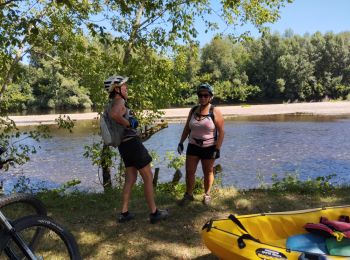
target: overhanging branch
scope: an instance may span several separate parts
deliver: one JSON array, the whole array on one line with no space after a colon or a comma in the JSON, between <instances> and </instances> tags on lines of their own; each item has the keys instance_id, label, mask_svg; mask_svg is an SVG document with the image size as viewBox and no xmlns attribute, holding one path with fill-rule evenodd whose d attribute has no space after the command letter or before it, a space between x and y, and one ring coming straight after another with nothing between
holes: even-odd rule
<instances>
[{"instance_id":1,"label":"overhanging branch","mask_svg":"<svg viewBox=\"0 0 350 260\"><path fill-rule=\"evenodd\" d=\"M19 1L17 0L7 0L9 1L7 1L2 2L1 0L0 4L0 8L2 8L7 5L13 2Z\"/></svg>"}]
</instances>

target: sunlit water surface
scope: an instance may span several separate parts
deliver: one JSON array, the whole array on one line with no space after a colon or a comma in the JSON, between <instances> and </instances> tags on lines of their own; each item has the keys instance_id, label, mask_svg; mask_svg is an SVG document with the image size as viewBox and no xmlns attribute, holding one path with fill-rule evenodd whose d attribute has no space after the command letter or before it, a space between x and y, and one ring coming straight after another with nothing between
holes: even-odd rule
<instances>
[{"instance_id":1,"label":"sunlit water surface","mask_svg":"<svg viewBox=\"0 0 350 260\"><path fill-rule=\"evenodd\" d=\"M350 183L350 140L348 136L350 125L350 117L300 116L265 116L263 117L240 117L225 121L225 138L221 153L221 158L215 163L220 163L223 169L222 184L226 186L232 185L239 188L251 188L258 187L262 182L271 183L272 173L281 178L288 173L298 173L301 179L313 178L333 174L337 175L334 180L338 183ZM96 122L90 121L78 122L72 134L62 130L52 130L53 138L43 140L39 143L34 142L30 143L40 148L37 154L31 156L31 160L23 166L11 169L7 172L1 172L0 178L4 181L5 190L10 191L20 175L29 178L31 184L53 188L73 179L79 179L82 183L77 187L81 190L92 191L102 191L98 173L98 168L92 165L90 160L83 157L84 147L100 140L100 136L94 135L96 128ZM154 162L154 167L160 167L159 182L171 181L174 170L167 167L168 161L164 159L167 151L175 152L183 127L183 123L173 123L167 128L157 133L144 143L148 149L157 152L158 160ZM202 176L201 167L197 171L197 176Z\"/></svg>"}]
</instances>

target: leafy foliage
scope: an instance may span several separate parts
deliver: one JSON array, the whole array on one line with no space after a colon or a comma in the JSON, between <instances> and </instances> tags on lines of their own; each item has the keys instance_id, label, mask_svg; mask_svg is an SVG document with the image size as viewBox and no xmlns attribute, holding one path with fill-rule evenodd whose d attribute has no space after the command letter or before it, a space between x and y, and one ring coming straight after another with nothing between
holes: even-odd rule
<instances>
[{"instance_id":1,"label":"leafy foliage","mask_svg":"<svg viewBox=\"0 0 350 260\"><path fill-rule=\"evenodd\" d=\"M166 158L169 162L167 166L168 168L172 168L176 170L177 170L184 166L185 162L185 157L184 155L176 156L175 157L174 152L167 152L166 155L165 160Z\"/></svg>"},{"instance_id":2,"label":"leafy foliage","mask_svg":"<svg viewBox=\"0 0 350 260\"><path fill-rule=\"evenodd\" d=\"M193 43L197 35L196 22L203 21L209 29L217 29L217 25L211 21L210 16L215 8L209 0L191 1L174 0L170 1L85 1L63 0L50 2L30 0L26 1L10 1L0 4L0 97L2 113L6 115L9 110L25 108L31 105L44 108L85 108L92 107L100 112L107 97L101 85L104 79L112 74L130 75L134 81L130 86L130 100L138 118L144 123L150 123L160 116L159 109L182 103L182 93L190 97L190 85L206 78L214 78L205 70L205 75L198 75L197 55L188 60L196 66L190 73L183 69L177 70L171 58L180 43ZM290 0L262 1L241 1L227 0L220 3L220 15L225 23L233 28L249 22L262 30L263 24L275 21L278 17L278 9L286 4ZM0 123L2 137L0 143L9 146L11 136L18 138L22 134L8 130L9 123L5 120ZM246 77L234 77L245 84L243 88L239 87L233 98L244 100L255 91L247 84ZM111 158L104 160L105 153L96 153L96 146L87 149L87 156L93 158L93 162L103 161L109 166ZM24 152L15 157L28 160L29 148L20 144L16 147L11 144L11 157L18 149ZM228 78L232 73L230 59L225 59L219 67L225 70L220 73ZM106 17L103 25L91 21L94 15ZM25 58L30 62L24 73L20 62ZM109 22L112 32L106 33L105 22ZM71 126L70 122L62 124L59 118L58 123L67 127ZM36 132L30 138L39 138L40 134ZM175 65L187 63L185 58ZM106 150L107 156L112 156L111 152ZM192 78L189 83L183 79ZM13 123L12 130L17 129Z\"/></svg>"},{"instance_id":3,"label":"leafy foliage","mask_svg":"<svg viewBox=\"0 0 350 260\"><path fill-rule=\"evenodd\" d=\"M333 174L326 176L320 176L313 179L310 178L304 181L299 179L298 174L288 174L280 180L276 175L273 175L272 178L273 183L270 189L275 192L296 192L304 194L309 194L320 193L325 194L336 187L331 181L337 174Z\"/></svg>"},{"instance_id":4,"label":"leafy foliage","mask_svg":"<svg viewBox=\"0 0 350 260\"><path fill-rule=\"evenodd\" d=\"M6 117L2 117L4 118L0 118L0 147L4 147L5 152L2 156L5 158L12 159L12 161L5 165L5 170L7 170L9 166L17 164L21 165L30 160L30 154L36 153L37 149L35 145L24 142L26 139L30 139L38 141L42 138L50 138L48 126L38 125L34 130L22 131L18 129L14 121Z\"/></svg>"}]
</instances>

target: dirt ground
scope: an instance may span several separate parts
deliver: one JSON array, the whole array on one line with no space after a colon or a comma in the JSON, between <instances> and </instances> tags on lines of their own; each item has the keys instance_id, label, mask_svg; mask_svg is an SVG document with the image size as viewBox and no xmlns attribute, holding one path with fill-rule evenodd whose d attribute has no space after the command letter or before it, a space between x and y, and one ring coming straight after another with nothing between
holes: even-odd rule
<instances>
[{"instance_id":1,"label":"dirt ground","mask_svg":"<svg viewBox=\"0 0 350 260\"><path fill-rule=\"evenodd\" d=\"M225 118L231 117L246 116L275 115L280 114L297 114L320 115L350 115L350 101L338 101L336 102L299 103L272 104L258 105L244 105L222 106L217 106L223 114ZM13 116L9 117L15 121L18 126L22 125L51 124L56 122L55 121L61 114L50 114L48 115ZM164 114L163 119L170 121L181 121L185 120L189 112L190 108L176 108L174 109L164 109ZM98 113L84 113L80 114L65 114L73 120L88 120L98 117Z\"/></svg>"}]
</instances>

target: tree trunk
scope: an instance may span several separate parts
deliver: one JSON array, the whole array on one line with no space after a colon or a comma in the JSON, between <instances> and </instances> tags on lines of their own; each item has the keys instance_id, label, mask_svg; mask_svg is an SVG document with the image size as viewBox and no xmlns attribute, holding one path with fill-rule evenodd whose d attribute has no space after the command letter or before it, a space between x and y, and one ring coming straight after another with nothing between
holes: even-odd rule
<instances>
[{"instance_id":1,"label":"tree trunk","mask_svg":"<svg viewBox=\"0 0 350 260\"><path fill-rule=\"evenodd\" d=\"M158 183L159 170L161 170L159 168L155 168L155 171L153 179L153 186L156 187Z\"/></svg>"},{"instance_id":2,"label":"tree trunk","mask_svg":"<svg viewBox=\"0 0 350 260\"><path fill-rule=\"evenodd\" d=\"M111 173L110 168L107 162L111 159L107 157L110 155L109 150L111 148L104 146L102 151L101 160L103 179L103 185L104 189L108 188L107 189L112 187L111 178ZM149 139L152 135L165 128L169 125L168 124L164 122L160 122L162 123L157 124L154 126L145 128L145 132L142 132L140 137L142 141L143 142ZM120 170L124 168L120 165L118 170ZM120 161L120 164L124 163Z\"/></svg>"},{"instance_id":3,"label":"tree trunk","mask_svg":"<svg viewBox=\"0 0 350 260\"><path fill-rule=\"evenodd\" d=\"M173 176L172 183L174 185L178 184L182 176L182 173L180 169L176 169L176 170Z\"/></svg>"},{"instance_id":4,"label":"tree trunk","mask_svg":"<svg viewBox=\"0 0 350 260\"><path fill-rule=\"evenodd\" d=\"M144 4L142 1L141 3L138 10L137 9L135 20L133 23L132 29L128 43L126 47L125 52L123 63L124 67L125 66L130 62L131 54L132 56L132 50L134 46L137 36L138 31L140 27L140 23L141 19L144 9Z\"/></svg>"},{"instance_id":5,"label":"tree trunk","mask_svg":"<svg viewBox=\"0 0 350 260\"><path fill-rule=\"evenodd\" d=\"M103 180L103 185L104 191L109 190L112 188L110 169L110 168L107 162L109 158L108 157L110 153L109 154L109 149L111 149L107 146L103 146L102 150L101 159L102 170Z\"/></svg>"},{"instance_id":6,"label":"tree trunk","mask_svg":"<svg viewBox=\"0 0 350 260\"><path fill-rule=\"evenodd\" d=\"M132 51L134 47L135 42L137 38L137 34L140 27L141 18L144 10L144 2L142 1L136 13L135 19L132 26L132 30L129 38L128 43L125 49L125 52L123 61L123 65L126 66L129 64L132 55ZM110 174L110 168L108 167L102 168L103 172L103 176L106 176L106 181L107 181L111 179ZM103 184L105 188L105 183L103 183Z\"/></svg>"}]
</instances>

